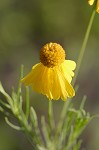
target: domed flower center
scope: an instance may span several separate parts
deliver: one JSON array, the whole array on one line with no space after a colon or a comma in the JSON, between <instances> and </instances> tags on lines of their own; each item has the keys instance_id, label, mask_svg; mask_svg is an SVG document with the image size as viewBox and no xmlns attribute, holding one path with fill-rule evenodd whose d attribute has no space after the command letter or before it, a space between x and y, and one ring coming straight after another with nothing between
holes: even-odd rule
<instances>
[{"instance_id":1,"label":"domed flower center","mask_svg":"<svg viewBox=\"0 0 99 150\"><path fill-rule=\"evenodd\" d=\"M58 65L62 63L65 59L65 52L61 45L60 45L56 43L49 43L45 45L41 48L40 53L40 57L41 63L44 63L42 64L48 67L53 67Z\"/></svg>"}]
</instances>

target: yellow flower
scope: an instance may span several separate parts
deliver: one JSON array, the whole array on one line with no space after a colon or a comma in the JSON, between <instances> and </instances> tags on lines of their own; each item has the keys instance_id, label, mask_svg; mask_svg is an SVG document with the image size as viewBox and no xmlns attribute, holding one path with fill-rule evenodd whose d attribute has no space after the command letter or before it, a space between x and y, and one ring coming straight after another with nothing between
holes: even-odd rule
<instances>
[{"instance_id":1,"label":"yellow flower","mask_svg":"<svg viewBox=\"0 0 99 150\"><path fill-rule=\"evenodd\" d=\"M96 10L99 14L99 0L97 0L97 6ZM94 0L88 0L89 5L94 5L92 4L96 1Z\"/></svg>"},{"instance_id":2,"label":"yellow flower","mask_svg":"<svg viewBox=\"0 0 99 150\"><path fill-rule=\"evenodd\" d=\"M57 100L61 98L62 100L66 100L68 96L69 97L73 97L75 94L75 92L71 84L72 78L74 75L73 69L74 70L76 66L76 63L73 61L69 60L65 60L65 56L66 56L64 49L59 44L55 43L49 43L45 45L44 45L40 51L40 60L41 62L33 66L33 67L30 73L25 77L21 80L26 86L31 85L33 90L43 94L47 96L49 100Z\"/></svg>"}]
</instances>

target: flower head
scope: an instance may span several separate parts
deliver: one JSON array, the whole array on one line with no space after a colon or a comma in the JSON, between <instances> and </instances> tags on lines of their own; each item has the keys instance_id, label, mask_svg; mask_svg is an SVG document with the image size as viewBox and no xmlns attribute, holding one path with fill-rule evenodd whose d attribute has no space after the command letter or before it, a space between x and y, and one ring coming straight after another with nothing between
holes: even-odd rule
<instances>
[{"instance_id":1,"label":"flower head","mask_svg":"<svg viewBox=\"0 0 99 150\"><path fill-rule=\"evenodd\" d=\"M93 5L95 1L96 0L88 0L89 5ZM97 6L96 10L99 14L99 0L97 0Z\"/></svg>"},{"instance_id":2,"label":"flower head","mask_svg":"<svg viewBox=\"0 0 99 150\"><path fill-rule=\"evenodd\" d=\"M40 53L40 60L41 62L33 66L33 67L30 73L25 77L21 80L27 87L27 85L31 85L34 91L36 91L45 95L51 100L53 99L56 100L60 99L65 100L69 97L73 97L75 94L75 92L71 84L72 78L74 75L73 69L74 70L76 66L76 63L73 61L69 60L65 60L65 56L66 56L65 52L61 45L60 45L56 43L48 43L41 48Z\"/></svg>"}]
</instances>

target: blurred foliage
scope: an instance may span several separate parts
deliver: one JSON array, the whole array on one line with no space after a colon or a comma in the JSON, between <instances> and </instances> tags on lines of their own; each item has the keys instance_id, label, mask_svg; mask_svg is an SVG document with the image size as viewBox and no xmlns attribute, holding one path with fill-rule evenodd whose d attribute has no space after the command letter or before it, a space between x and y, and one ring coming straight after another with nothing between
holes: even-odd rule
<instances>
[{"instance_id":1,"label":"blurred foliage","mask_svg":"<svg viewBox=\"0 0 99 150\"><path fill-rule=\"evenodd\" d=\"M41 120L38 124L38 118L35 110L31 105L30 107L29 90L27 86L25 92L25 101L24 99L25 105L25 110L23 110L23 95L21 83L19 81L19 85L16 93L13 89L11 96L5 91L1 83L0 84L0 93L5 97L5 101L4 101L0 99L1 107L0 105L0 110L5 116L5 120L8 125L15 130L23 132L27 138L30 142L34 150L79 150L81 147L82 139L80 139L80 136L86 127L89 123L94 117L95 116L90 116L90 113L89 113L84 110L84 106L86 98L86 96L84 96L79 107L79 109L75 109L70 99L69 101L65 103L63 108L59 116L58 115L58 120L56 123L55 120L53 110L53 101L49 101L47 115L47 122L46 123L45 116L41 116ZM11 117L17 121L17 124L10 121Z\"/></svg>"},{"instance_id":2,"label":"blurred foliage","mask_svg":"<svg viewBox=\"0 0 99 150\"><path fill-rule=\"evenodd\" d=\"M89 19L92 8L88 5L86 0L79 1L79 0L74 1L62 0L63 1L57 0L51 0L49 1L45 0L39 1L41 0L0 0L0 79L5 87L6 91L10 92L12 85L17 86L17 82L19 78L20 66L24 63L24 74L28 73L31 68L33 64L39 62L39 50L45 43L50 42L57 42L61 44L65 48L67 55L67 59L72 59L76 61L78 56L79 50L81 46L84 35ZM99 97L98 93L99 81L99 71L98 67L99 63L99 41L98 43L99 35L99 14L96 15L87 47L77 82L79 85L79 89L77 95L76 93L75 102L76 104L81 103L77 100L85 94L88 96L87 101L86 109L94 114L99 113L99 103L98 101ZM99 146L99 141L98 143L99 135L99 128L98 130L99 121L93 121L89 128L86 131L83 136L85 140L84 141L88 150L98 150ZM0 149L7 150L11 149L15 150L23 149L25 146L22 147L21 143L23 139L21 138L17 141L18 137L14 136L15 140L13 139L13 142L10 142L13 137L11 135L9 138L10 131L8 128L3 126L3 120L0 116L1 120L0 127L0 131L2 131L2 134L0 134L0 145L8 145L6 142L9 140L9 147L4 148L0 148ZM36 93L31 92L31 101L32 105L36 108L39 116L42 114L46 113L47 102L45 97ZM59 113L60 109L63 104L62 102L58 102L57 104L55 103L57 113ZM16 145L20 145L18 148L13 146ZM19 137L21 135L16 135ZM6 134L6 136L2 136Z\"/></svg>"}]
</instances>

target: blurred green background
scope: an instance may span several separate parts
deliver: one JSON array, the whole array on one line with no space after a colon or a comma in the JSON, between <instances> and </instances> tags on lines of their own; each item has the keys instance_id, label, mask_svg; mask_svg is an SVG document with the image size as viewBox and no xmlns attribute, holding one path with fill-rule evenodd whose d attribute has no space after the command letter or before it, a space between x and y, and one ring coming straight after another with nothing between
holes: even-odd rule
<instances>
[{"instance_id":1,"label":"blurred green background","mask_svg":"<svg viewBox=\"0 0 99 150\"><path fill-rule=\"evenodd\" d=\"M20 72L20 67L22 63L24 66L24 75L28 73L31 69L34 64L39 62L39 51L41 47L45 44L49 42L55 42L59 43L63 46L66 51L67 59L77 60L82 42L86 29L92 9L87 3L87 0L78 1L80 0L73 1L65 0L21 0L0 0L0 79L5 89L10 94L13 85L16 89L18 83ZM90 36L87 46L86 50L77 81L79 85L79 89L74 99L76 107L80 104L83 95L87 95L87 99L85 108L92 114L99 114L99 66L99 14L96 14ZM23 134L12 129L4 122L4 117L0 112L0 150L19 150L26 149L32 150L32 147ZM83 142L82 147L87 150L99 150L99 118L95 118L91 122L85 130L81 138L83 138ZM40 120L41 115L46 115L48 104L47 98L40 94L33 92L30 88L31 101L31 105L33 105L38 115ZM55 116L58 121L58 116L64 103L65 102L60 101L56 101L58 102L53 102L55 110Z\"/></svg>"}]
</instances>

